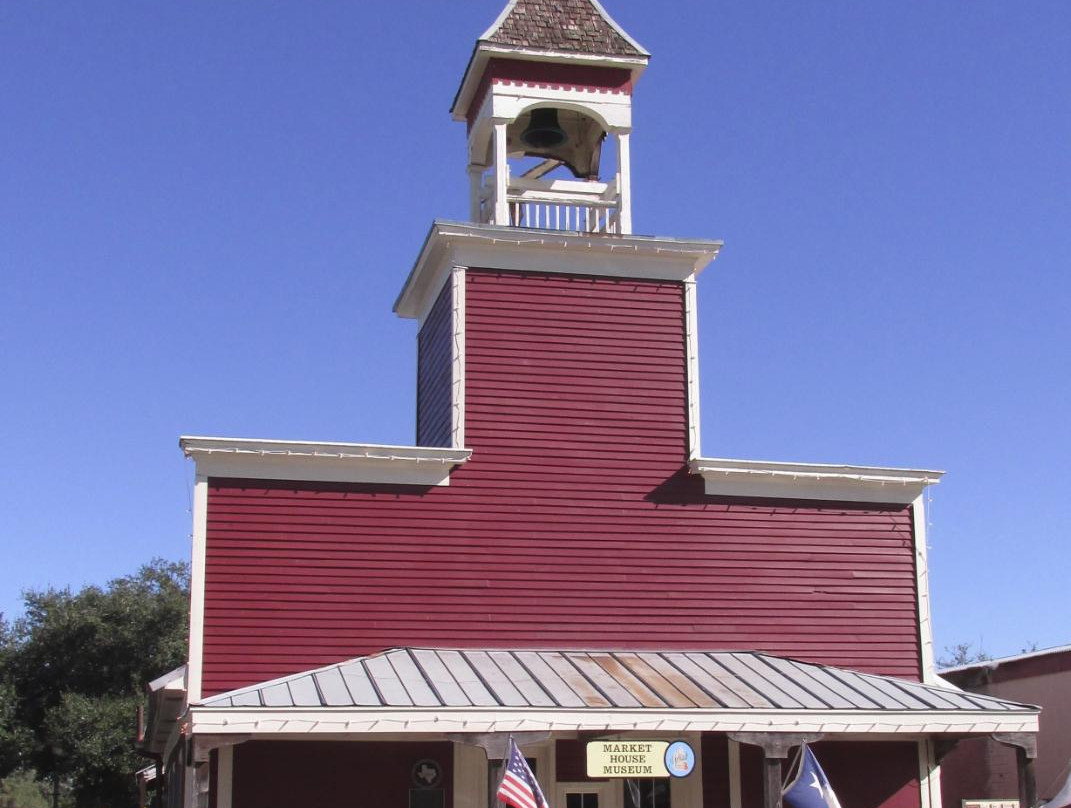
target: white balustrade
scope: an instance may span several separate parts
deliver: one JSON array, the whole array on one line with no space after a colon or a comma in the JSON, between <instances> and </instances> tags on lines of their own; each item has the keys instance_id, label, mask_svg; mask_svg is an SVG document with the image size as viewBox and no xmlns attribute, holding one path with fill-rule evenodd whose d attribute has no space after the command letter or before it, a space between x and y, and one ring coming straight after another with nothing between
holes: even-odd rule
<instances>
[{"instance_id":1,"label":"white balustrade","mask_svg":"<svg viewBox=\"0 0 1071 808\"><path fill-rule=\"evenodd\" d=\"M620 197L616 184L588 181L557 180L549 181L521 177L510 180L507 186L507 206L509 221L501 224L517 227L613 234L620 232ZM485 187L480 198L480 217L482 222L500 224L494 221L494 187Z\"/></svg>"}]
</instances>

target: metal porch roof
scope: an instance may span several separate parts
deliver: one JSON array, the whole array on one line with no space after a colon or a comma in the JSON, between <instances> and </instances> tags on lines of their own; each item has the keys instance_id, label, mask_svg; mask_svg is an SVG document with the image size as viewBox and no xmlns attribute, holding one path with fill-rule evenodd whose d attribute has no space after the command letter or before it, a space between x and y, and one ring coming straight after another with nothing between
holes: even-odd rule
<instances>
[{"instance_id":1,"label":"metal porch roof","mask_svg":"<svg viewBox=\"0 0 1071 808\"><path fill-rule=\"evenodd\" d=\"M994 714L1036 712L1036 708L986 696L893 678L804 662L756 652L695 652L532 650L474 650L399 648L213 696L201 702L199 708L240 708L244 711L331 708L446 708L569 710L709 711L860 711L870 714L890 713L953 712Z\"/></svg>"}]
</instances>

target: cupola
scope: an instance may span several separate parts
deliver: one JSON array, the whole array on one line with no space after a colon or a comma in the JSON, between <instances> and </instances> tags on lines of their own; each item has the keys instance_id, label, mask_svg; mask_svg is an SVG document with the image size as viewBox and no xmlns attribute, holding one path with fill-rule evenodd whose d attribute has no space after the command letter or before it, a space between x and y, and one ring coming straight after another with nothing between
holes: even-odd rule
<instances>
[{"instance_id":1,"label":"cupola","mask_svg":"<svg viewBox=\"0 0 1071 808\"><path fill-rule=\"evenodd\" d=\"M610 17L597 0L512 0L477 42L452 108L454 118L467 124L472 221L485 224L625 235L632 233L630 169L631 100L633 87L649 62L649 54ZM612 139L615 165L608 170L603 153L607 139Z\"/></svg>"}]
</instances>

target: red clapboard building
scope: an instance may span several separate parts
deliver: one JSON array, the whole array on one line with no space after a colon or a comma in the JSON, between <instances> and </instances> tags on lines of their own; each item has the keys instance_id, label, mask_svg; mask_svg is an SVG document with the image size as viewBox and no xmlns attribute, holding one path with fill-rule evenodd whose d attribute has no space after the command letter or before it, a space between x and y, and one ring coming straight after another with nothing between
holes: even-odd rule
<instances>
[{"instance_id":1,"label":"red clapboard building","mask_svg":"<svg viewBox=\"0 0 1071 808\"><path fill-rule=\"evenodd\" d=\"M777 808L784 765L804 741L813 746L845 808L940 808L939 757L960 737L997 735L1026 747L1038 727L1035 708L949 689L934 676L928 604L922 491L941 477L933 471L708 458L700 451L695 283L718 253L720 242L634 235L630 183L631 100L650 56L592 0L513 0L478 41L451 110L468 131L471 222L435 221L394 306L419 329L415 446L188 437L180 445L196 467L189 665L154 682L140 749L157 759L158 798L163 805L238 808L326 805L489 808L508 736L516 738L555 808Z\"/></svg>"}]
</instances>

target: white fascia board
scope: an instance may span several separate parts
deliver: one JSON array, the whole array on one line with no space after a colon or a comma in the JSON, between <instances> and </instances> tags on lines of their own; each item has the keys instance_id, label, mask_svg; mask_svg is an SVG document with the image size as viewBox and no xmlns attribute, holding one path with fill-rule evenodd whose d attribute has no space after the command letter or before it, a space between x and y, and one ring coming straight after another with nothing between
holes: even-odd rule
<instances>
[{"instance_id":1,"label":"white fascia board","mask_svg":"<svg viewBox=\"0 0 1071 808\"><path fill-rule=\"evenodd\" d=\"M945 472L931 470L710 458L697 458L690 463L690 470L704 479L707 495L814 500L911 504L927 486L938 483Z\"/></svg>"},{"instance_id":2,"label":"white fascia board","mask_svg":"<svg viewBox=\"0 0 1071 808\"><path fill-rule=\"evenodd\" d=\"M452 266L627 278L685 281L702 271L717 255L723 243L719 241L579 233L574 231L554 231L479 224L435 221L419 256L394 306L394 311L401 317L420 319L434 301Z\"/></svg>"},{"instance_id":3,"label":"white fascia board","mask_svg":"<svg viewBox=\"0 0 1071 808\"><path fill-rule=\"evenodd\" d=\"M580 65L594 67L622 68L630 70L633 86L639 80L649 63L649 55L639 56L615 56L588 54L520 48L498 45L481 40L477 42L450 110L453 119L460 122L466 121L468 112L484 74L488 61L492 58Z\"/></svg>"},{"instance_id":4,"label":"white fascia board","mask_svg":"<svg viewBox=\"0 0 1071 808\"><path fill-rule=\"evenodd\" d=\"M303 481L376 483L431 486L448 486L451 468L468 461L472 449L382 445L333 442L314 442L203 437L182 437L179 443L185 454L196 462L198 476Z\"/></svg>"},{"instance_id":5,"label":"white fascia board","mask_svg":"<svg viewBox=\"0 0 1071 808\"><path fill-rule=\"evenodd\" d=\"M165 674L150 682L147 686L147 690L153 693L163 690L184 692L187 667L184 663L183 665Z\"/></svg>"},{"instance_id":6,"label":"white fascia board","mask_svg":"<svg viewBox=\"0 0 1071 808\"><path fill-rule=\"evenodd\" d=\"M969 711L965 710L871 711L827 710L787 710L589 709L385 708L214 708L192 706L188 715L192 734L307 735L350 733L360 734L552 731L620 731L817 732L827 734L880 734L896 736L928 734L989 734L995 732L1038 732L1038 710Z\"/></svg>"},{"instance_id":7,"label":"white fascia board","mask_svg":"<svg viewBox=\"0 0 1071 808\"><path fill-rule=\"evenodd\" d=\"M561 109L574 109L596 119L608 132L630 131L632 126L632 97L623 93L606 92L594 93L581 89L550 87L533 87L517 82L495 84L488 94L489 105L481 106L481 115L475 120L478 127L481 118L514 121L535 104L552 104Z\"/></svg>"},{"instance_id":8,"label":"white fascia board","mask_svg":"<svg viewBox=\"0 0 1071 808\"><path fill-rule=\"evenodd\" d=\"M916 607L919 630L920 659L922 670L922 681L927 684L937 684L930 597L927 534L927 527L924 498L921 494L912 503L912 516L916 582Z\"/></svg>"}]
</instances>

